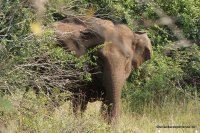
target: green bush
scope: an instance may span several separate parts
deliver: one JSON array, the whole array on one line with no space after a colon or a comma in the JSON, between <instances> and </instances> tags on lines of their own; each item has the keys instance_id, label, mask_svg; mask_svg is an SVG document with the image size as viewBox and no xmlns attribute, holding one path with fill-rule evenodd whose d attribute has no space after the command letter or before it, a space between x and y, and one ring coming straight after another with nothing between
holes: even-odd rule
<instances>
[{"instance_id":1,"label":"green bush","mask_svg":"<svg viewBox=\"0 0 200 133\"><path fill-rule=\"evenodd\" d=\"M0 79L1 87L0 91L1 95L8 93L13 93L17 89L24 90L36 86L39 88L46 88L44 89L53 88L62 88L67 85L66 89L74 86L70 82L64 83L65 80L70 79L74 80L73 84L81 82L81 80L91 80L89 74L85 68L88 63L95 65L91 60L90 62L89 53L79 59L75 57L73 53L67 53L62 49L56 46L55 38L50 29L40 26L39 22L40 23L45 25L48 22L53 22L52 14L51 9L49 9L47 13L42 20L37 20L39 19L31 5L28 1L3 1L1 7L1 14L0 31L1 39L0 44L1 48L0 53L0 64L1 68L0 72L1 76ZM36 25L42 33L42 35L38 35L31 32L31 25ZM62 76L65 74L66 76Z\"/></svg>"},{"instance_id":2,"label":"green bush","mask_svg":"<svg viewBox=\"0 0 200 133\"><path fill-rule=\"evenodd\" d=\"M163 0L156 0L156 3L169 15L173 17L176 17L177 25L182 29L185 34L185 37L196 41L197 42L199 41L200 35L199 27L200 21L200 12L199 5L200 7L200 2L195 0L186 0L182 1L176 0L171 0L167 1Z\"/></svg>"},{"instance_id":3,"label":"green bush","mask_svg":"<svg viewBox=\"0 0 200 133\"><path fill-rule=\"evenodd\" d=\"M132 73L130 77L124 90L123 96L125 101L130 104L133 110L141 113L146 106L158 106L162 107L164 105L168 103L173 102L180 104L184 101L186 102L190 99L199 98L199 91L200 93L199 85L200 63L199 56L200 58L199 50L200 52L199 46L195 45L190 48L185 48L178 51L173 51L170 57L168 57L158 52L154 52L154 55L152 59L144 64L139 69ZM133 102L127 102L131 100Z\"/></svg>"},{"instance_id":4,"label":"green bush","mask_svg":"<svg viewBox=\"0 0 200 133\"><path fill-rule=\"evenodd\" d=\"M177 63L172 60L171 58L160 55L162 54L154 53L154 57L152 58L150 62L146 63L138 70L132 74L128 81L127 86L125 89L125 99L132 101L131 106L132 107L134 111L143 111L142 109L144 108L146 104L152 104L158 106L158 105L162 106L165 102L170 101L173 97L173 99L182 93L178 94L176 87L176 82L180 80L183 74L183 72ZM128 94L128 97L126 97L126 94Z\"/></svg>"}]
</instances>

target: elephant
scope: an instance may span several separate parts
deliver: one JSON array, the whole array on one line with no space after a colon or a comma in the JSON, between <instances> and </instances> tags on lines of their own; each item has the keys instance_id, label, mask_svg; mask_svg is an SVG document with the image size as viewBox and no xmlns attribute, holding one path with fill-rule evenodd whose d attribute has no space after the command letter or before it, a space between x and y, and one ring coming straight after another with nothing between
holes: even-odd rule
<instances>
[{"instance_id":1,"label":"elephant","mask_svg":"<svg viewBox=\"0 0 200 133\"><path fill-rule=\"evenodd\" d=\"M88 49L98 45L103 44L103 47L97 51L98 60L97 61L99 66L101 66L100 73L96 74L92 74L92 81L88 83L86 87L81 90L82 97L77 97L72 100L73 107L75 113L80 105L82 113L86 108L88 102L92 102L98 100L102 100L102 112L110 124L115 124L120 113L121 96L123 87L132 70L136 69L144 62L150 59L152 54L152 47L151 42L146 32L134 32L124 24L114 24L113 22L99 18L92 17L88 19L82 18L67 18L61 22L55 22L54 27L55 32L59 38L59 41L64 49L75 51L75 52L78 57L84 54ZM71 31L72 35L65 37L61 37L60 31L62 33Z\"/></svg>"}]
</instances>

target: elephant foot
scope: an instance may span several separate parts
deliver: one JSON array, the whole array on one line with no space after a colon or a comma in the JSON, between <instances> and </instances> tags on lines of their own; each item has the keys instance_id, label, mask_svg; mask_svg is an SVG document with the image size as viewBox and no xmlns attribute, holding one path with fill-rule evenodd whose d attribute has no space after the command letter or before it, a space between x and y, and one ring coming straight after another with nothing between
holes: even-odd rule
<instances>
[{"instance_id":1,"label":"elephant foot","mask_svg":"<svg viewBox=\"0 0 200 133\"><path fill-rule=\"evenodd\" d=\"M109 124L111 124L111 110L109 106L112 106L107 104L106 105L103 101L101 108L101 113L103 117L108 123Z\"/></svg>"},{"instance_id":2,"label":"elephant foot","mask_svg":"<svg viewBox=\"0 0 200 133\"><path fill-rule=\"evenodd\" d=\"M101 108L101 113L105 121L110 125L111 125L111 130L116 128L117 126L116 125L118 124L117 115L118 114L114 113L113 106L114 105L110 104L103 102Z\"/></svg>"}]
</instances>

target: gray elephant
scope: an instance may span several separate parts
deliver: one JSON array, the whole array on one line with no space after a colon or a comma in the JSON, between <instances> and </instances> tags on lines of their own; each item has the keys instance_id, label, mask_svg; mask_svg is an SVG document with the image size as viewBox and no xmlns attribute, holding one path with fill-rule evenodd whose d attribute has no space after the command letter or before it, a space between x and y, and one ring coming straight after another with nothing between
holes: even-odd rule
<instances>
[{"instance_id":1,"label":"gray elephant","mask_svg":"<svg viewBox=\"0 0 200 133\"><path fill-rule=\"evenodd\" d=\"M104 44L102 48L97 53L98 57L98 61L99 66L102 66L99 74L92 74L92 82L88 83L87 87L81 90L82 96L74 96L74 99L72 101L75 113L80 105L81 111L85 110L88 102L92 101L101 100L102 102L102 111L108 120L109 123L113 123L117 122L117 118L119 114L120 110L120 104L122 89L126 80L130 76L131 71L139 67L146 60L150 59L152 52L152 46L150 40L147 35L147 33L141 32L132 32L127 26L120 24L113 24L111 21L98 18L82 19L84 18L69 18L71 19L66 19L62 22L56 22L54 25L54 29L59 37L59 41L64 49L68 49L76 52L77 56L84 54L87 49L96 46L100 44ZM73 35L68 36L60 37L62 32L62 34L65 32L69 32ZM62 27L61 29L58 27ZM78 92L74 92L75 94Z\"/></svg>"}]
</instances>

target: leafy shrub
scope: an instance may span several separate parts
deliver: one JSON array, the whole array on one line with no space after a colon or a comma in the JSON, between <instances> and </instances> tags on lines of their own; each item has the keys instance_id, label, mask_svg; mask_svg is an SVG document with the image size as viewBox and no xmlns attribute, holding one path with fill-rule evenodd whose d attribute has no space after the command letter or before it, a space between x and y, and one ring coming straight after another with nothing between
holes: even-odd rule
<instances>
[{"instance_id":1,"label":"leafy shrub","mask_svg":"<svg viewBox=\"0 0 200 133\"><path fill-rule=\"evenodd\" d=\"M148 62L142 65L142 67L132 73L129 79L125 88L123 97L126 102L129 103L133 111L139 112L141 113L146 106L162 106L168 103L173 102L180 104L184 101L187 101L192 98L193 99L199 98L199 72L200 74L199 67L200 62L199 59L200 55L199 54L199 46L195 45L190 48L186 48L179 51L173 51L171 57L168 57L159 53L160 52L154 52L153 58ZM127 102L131 100L133 102Z\"/></svg>"},{"instance_id":2,"label":"leafy shrub","mask_svg":"<svg viewBox=\"0 0 200 133\"><path fill-rule=\"evenodd\" d=\"M3 1L1 6L2 12L2 19L0 25L1 31L0 29L1 40L0 44L1 48L0 55L0 64L2 69L0 71L1 76L0 79L1 87L0 91L1 95L7 93L13 93L16 89L20 89L24 90L32 87L32 90L34 87L47 89L54 88L67 89L73 86L77 86L82 80L91 80L89 72L85 69L89 63L95 65L90 59L88 54L78 59L71 53L67 53L62 49L57 47L54 37L51 30L47 28L41 26L42 21L39 21L37 17L35 12L28 1ZM48 13L44 18L45 22L53 22L53 18L50 18ZM36 28L38 32L39 30L42 34L33 33L31 32L32 28ZM49 12L50 14L53 12Z\"/></svg>"},{"instance_id":3,"label":"leafy shrub","mask_svg":"<svg viewBox=\"0 0 200 133\"><path fill-rule=\"evenodd\" d=\"M180 67L184 72L182 81L180 81L180 85L184 88L187 90L186 91L195 96L196 94L196 97L199 97L200 91L200 71L200 47L196 45L192 45L194 46L187 48L183 48L178 51L180 52L173 52L171 56L172 56L173 60L178 60L179 64L180 62Z\"/></svg>"},{"instance_id":4,"label":"leafy shrub","mask_svg":"<svg viewBox=\"0 0 200 133\"><path fill-rule=\"evenodd\" d=\"M199 11L200 13L199 5L200 7L200 2L195 0L188 0L180 1L172 0L168 1L162 0L156 0L156 2L167 14L171 16L176 17L177 21L177 25L184 31L186 38L189 38L195 40L197 43L199 40L200 36L200 32L198 29L200 22L200 16Z\"/></svg>"}]
</instances>

